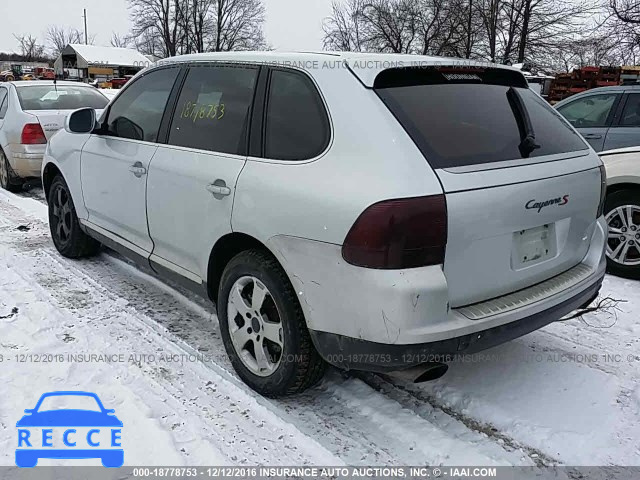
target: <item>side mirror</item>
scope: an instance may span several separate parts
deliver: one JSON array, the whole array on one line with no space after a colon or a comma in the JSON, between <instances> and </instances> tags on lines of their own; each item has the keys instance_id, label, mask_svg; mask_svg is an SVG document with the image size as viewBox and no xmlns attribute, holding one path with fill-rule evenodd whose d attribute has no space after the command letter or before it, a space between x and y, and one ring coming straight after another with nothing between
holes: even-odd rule
<instances>
[{"instance_id":1,"label":"side mirror","mask_svg":"<svg viewBox=\"0 0 640 480\"><path fill-rule=\"evenodd\" d=\"M34 409L25 409L24 412L25 413L29 414L34 413Z\"/></svg>"},{"instance_id":2,"label":"side mirror","mask_svg":"<svg viewBox=\"0 0 640 480\"><path fill-rule=\"evenodd\" d=\"M83 108L74 111L68 116L65 122L65 130L71 133L89 133L94 130L96 123L96 111L92 108Z\"/></svg>"}]
</instances>

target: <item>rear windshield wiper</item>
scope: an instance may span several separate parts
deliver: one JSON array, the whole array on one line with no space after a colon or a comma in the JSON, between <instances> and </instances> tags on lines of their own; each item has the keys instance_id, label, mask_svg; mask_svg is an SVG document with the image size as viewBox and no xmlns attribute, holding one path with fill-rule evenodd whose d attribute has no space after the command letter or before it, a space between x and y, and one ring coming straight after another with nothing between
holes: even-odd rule
<instances>
[{"instance_id":1,"label":"rear windshield wiper","mask_svg":"<svg viewBox=\"0 0 640 480\"><path fill-rule=\"evenodd\" d=\"M519 145L519 149L522 156L526 158L536 149L541 147L535 142L535 133L527 110L523 99L520 93L512 86L507 92L507 97L517 123L520 134L521 141Z\"/></svg>"}]
</instances>

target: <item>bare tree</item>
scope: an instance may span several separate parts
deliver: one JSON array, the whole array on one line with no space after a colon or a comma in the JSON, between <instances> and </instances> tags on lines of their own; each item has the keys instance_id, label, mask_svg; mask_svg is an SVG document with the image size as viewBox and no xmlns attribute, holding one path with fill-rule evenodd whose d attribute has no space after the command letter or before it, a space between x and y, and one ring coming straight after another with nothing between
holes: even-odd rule
<instances>
[{"instance_id":1,"label":"bare tree","mask_svg":"<svg viewBox=\"0 0 640 480\"><path fill-rule=\"evenodd\" d=\"M609 15L597 26L602 35L614 40L616 44L614 51L614 55L619 63L625 65L633 65L637 64L640 57L640 2L632 0L609 0L608 9Z\"/></svg>"},{"instance_id":2,"label":"bare tree","mask_svg":"<svg viewBox=\"0 0 640 480\"><path fill-rule=\"evenodd\" d=\"M250 50L265 49L267 46L262 27L265 19L265 9L261 0L217 0L215 11L215 25L213 51Z\"/></svg>"},{"instance_id":3,"label":"bare tree","mask_svg":"<svg viewBox=\"0 0 640 480\"><path fill-rule=\"evenodd\" d=\"M190 52L194 52L198 53L207 51L211 47L212 35L214 28L213 14L215 5L215 0L187 0L184 18L185 23L183 27L187 35L187 42L186 49Z\"/></svg>"},{"instance_id":4,"label":"bare tree","mask_svg":"<svg viewBox=\"0 0 640 480\"><path fill-rule=\"evenodd\" d=\"M362 9L364 4L363 0L348 0L343 4L336 0L333 0L331 8L333 13L323 21L324 41L324 48L329 50L344 51L361 51L366 50L366 39L364 35L364 24L362 14Z\"/></svg>"},{"instance_id":5,"label":"bare tree","mask_svg":"<svg viewBox=\"0 0 640 480\"><path fill-rule=\"evenodd\" d=\"M368 27L367 36L367 41L370 46L381 52L400 53L413 53L416 46L418 34L418 0L371 0L363 6L362 16Z\"/></svg>"},{"instance_id":6,"label":"bare tree","mask_svg":"<svg viewBox=\"0 0 640 480\"><path fill-rule=\"evenodd\" d=\"M344 4L334 0L331 14L323 23L325 48L339 50L391 52L396 53L443 54L471 56L471 46L476 42L477 22L471 10L472 0L347 0ZM464 41L466 47L460 47Z\"/></svg>"},{"instance_id":7,"label":"bare tree","mask_svg":"<svg viewBox=\"0 0 640 480\"><path fill-rule=\"evenodd\" d=\"M262 0L128 0L133 24L132 34L136 47L144 53L162 57L194 52L263 49L267 47L263 31L265 12Z\"/></svg>"},{"instance_id":8,"label":"bare tree","mask_svg":"<svg viewBox=\"0 0 640 480\"><path fill-rule=\"evenodd\" d=\"M43 57L44 53L44 45L38 43L37 38L30 35L18 35L14 34L14 37L17 41L19 45L20 53L24 58L25 61L30 62Z\"/></svg>"},{"instance_id":9,"label":"bare tree","mask_svg":"<svg viewBox=\"0 0 640 480\"><path fill-rule=\"evenodd\" d=\"M599 0L334 0L331 14L324 22L324 45L326 49L443 55L483 59L500 63L527 63L547 71L569 59L563 50L570 46L577 48L579 43L596 38L590 18L596 10L592 3ZM591 42L592 56L600 61L611 58L608 46L611 42L599 43ZM636 45L640 44L640 35L627 35L625 42ZM640 1L636 0L606 0L611 1ZM617 43L624 43L619 37Z\"/></svg>"},{"instance_id":10,"label":"bare tree","mask_svg":"<svg viewBox=\"0 0 640 480\"><path fill-rule=\"evenodd\" d=\"M131 46L132 42L132 38L128 35L121 35L115 32L113 32L110 40L110 44L112 47L127 48Z\"/></svg>"},{"instance_id":11,"label":"bare tree","mask_svg":"<svg viewBox=\"0 0 640 480\"><path fill-rule=\"evenodd\" d=\"M153 50L153 54L163 57L174 56L178 53L178 44L182 33L183 18L182 14L183 10L178 0L129 0L129 6L133 23L133 29L132 33L134 37L157 37L158 41L150 45ZM155 50L160 47L160 51Z\"/></svg>"},{"instance_id":12,"label":"bare tree","mask_svg":"<svg viewBox=\"0 0 640 480\"><path fill-rule=\"evenodd\" d=\"M640 25L640 2L633 0L610 0L610 7L617 18L625 23L637 24Z\"/></svg>"},{"instance_id":13,"label":"bare tree","mask_svg":"<svg viewBox=\"0 0 640 480\"><path fill-rule=\"evenodd\" d=\"M523 0L527 4L531 4L523 10L523 26L519 41L517 61L521 63L527 59L541 56L547 51L566 45L577 38L587 38L592 34L592 30L585 25L586 18L594 13L594 5L571 0Z\"/></svg>"},{"instance_id":14,"label":"bare tree","mask_svg":"<svg viewBox=\"0 0 640 480\"><path fill-rule=\"evenodd\" d=\"M84 44L84 34L77 28L52 25L48 27L46 35L49 51L53 57L58 57L65 47L70 44ZM95 35L90 35L88 39L89 44L94 44L95 40Z\"/></svg>"}]
</instances>

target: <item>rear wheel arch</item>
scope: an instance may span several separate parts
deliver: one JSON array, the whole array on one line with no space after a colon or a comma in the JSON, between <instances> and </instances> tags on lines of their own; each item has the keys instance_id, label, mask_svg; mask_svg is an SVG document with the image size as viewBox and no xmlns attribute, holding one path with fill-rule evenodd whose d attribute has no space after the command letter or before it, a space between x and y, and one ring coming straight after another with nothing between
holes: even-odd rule
<instances>
[{"instance_id":1,"label":"rear wheel arch","mask_svg":"<svg viewBox=\"0 0 640 480\"><path fill-rule=\"evenodd\" d=\"M279 263L281 268L286 271L276 257L264 243L252 236L241 232L232 232L220 238L216 243L210 252L207 271L207 290L210 299L217 303L218 289L222 275L226 266L233 257L244 251L255 249L263 251L273 258Z\"/></svg>"},{"instance_id":2,"label":"rear wheel arch","mask_svg":"<svg viewBox=\"0 0 640 480\"><path fill-rule=\"evenodd\" d=\"M628 190L633 191L640 194L640 183L632 183L626 182L628 183L619 183L608 186L606 192L607 196L614 193L619 191Z\"/></svg>"}]
</instances>

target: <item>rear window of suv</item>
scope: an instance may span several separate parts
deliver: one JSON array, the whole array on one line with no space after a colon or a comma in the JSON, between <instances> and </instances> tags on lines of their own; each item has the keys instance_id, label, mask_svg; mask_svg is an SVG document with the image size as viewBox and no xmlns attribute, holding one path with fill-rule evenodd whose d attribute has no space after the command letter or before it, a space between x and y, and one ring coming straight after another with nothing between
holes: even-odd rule
<instances>
[{"instance_id":1,"label":"rear window of suv","mask_svg":"<svg viewBox=\"0 0 640 480\"><path fill-rule=\"evenodd\" d=\"M108 103L108 99L97 90L89 86L49 85L17 86L17 92L22 110L73 110L86 107L97 109L103 109Z\"/></svg>"},{"instance_id":2,"label":"rear window of suv","mask_svg":"<svg viewBox=\"0 0 640 480\"><path fill-rule=\"evenodd\" d=\"M448 168L565 153L588 149L587 145L547 103L544 99L529 89L523 76L517 72L493 68L463 69L423 68L393 69L384 71L376 78L374 89L405 129L434 168ZM534 135L536 148L522 148L523 143L531 130Z\"/></svg>"}]
</instances>

